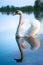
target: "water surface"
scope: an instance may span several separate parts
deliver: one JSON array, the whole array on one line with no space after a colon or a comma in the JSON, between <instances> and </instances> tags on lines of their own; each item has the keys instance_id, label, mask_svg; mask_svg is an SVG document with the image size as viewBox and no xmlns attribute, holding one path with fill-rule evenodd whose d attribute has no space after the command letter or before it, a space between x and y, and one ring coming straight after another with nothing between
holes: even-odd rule
<instances>
[{"instance_id":1,"label":"water surface","mask_svg":"<svg viewBox=\"0 0 43 65\"><path fill-rule=\"evenodd\" d=\"M18 47L17 42L15 38L16 34L15 36L17 28L17 27L19 23L19 16L17 15L18 16L8 15L4 14L3 16L0 12L0 65L15 65L13 64L18 65L25 65L23 64L28 65L43 65L43 20L41 16L41 19L39 21L41 22L41 26L38 36L39 41L40 39L40 48L37 50L33 51L28 48L29 49L24 49L23 48L24 56L23 62L19 63L18 63L13 59L16 58L20 58L20 52ZM30 20L35 19L34 13L29 14L25 14L24 12L23 17L24 20L25 18Z\"/></svg>"}]
</instances>

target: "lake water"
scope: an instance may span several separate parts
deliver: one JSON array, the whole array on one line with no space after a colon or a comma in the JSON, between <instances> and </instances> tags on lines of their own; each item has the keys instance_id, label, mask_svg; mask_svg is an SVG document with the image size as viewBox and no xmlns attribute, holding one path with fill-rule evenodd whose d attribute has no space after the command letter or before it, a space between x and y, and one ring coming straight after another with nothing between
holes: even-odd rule
<instances>
[{"instance_id":1,"label":"lake water","mask_svg":"<svg viewBox=\"0 0 43 65\"><path fill-rule=\"evenodd\" d=\"M43 18L41 17L39 21L41 22L41 26L38 36L39 41L40 39L40 46L38 50L33 50L33 51L28 48L29 49L23 49L24 57L23 61L18 63L18 62L15 61L14 58L20 58L20 52L18 47L17 42L15 38L15 36L18 24L19 24L19 16L18 15L16 16L3 14L3 16L0 12L0 65L25 65L23 64L28 65L43 65ZM30 20L35 19L34 13L29 14L25 14L24 12L23 16L24 20L25 18Z\"/></svg>"}]
</instances>

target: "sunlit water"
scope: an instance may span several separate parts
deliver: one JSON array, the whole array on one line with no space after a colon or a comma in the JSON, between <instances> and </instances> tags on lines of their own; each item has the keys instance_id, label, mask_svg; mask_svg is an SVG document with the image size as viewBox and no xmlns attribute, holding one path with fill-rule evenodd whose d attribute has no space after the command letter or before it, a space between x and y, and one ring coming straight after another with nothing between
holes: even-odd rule
<instances>
[{"instance_id":1,"label":"sunlit water","mask_svg":"<svg viewBox=\"0 0 43 65\"><path fill-rule=\"evenodd\" d=\"M23 62L19 63L18 63L13 59L16 58L20 58L20 52L15 38L16 34L15 36L17 28L17 27L19 23L19 16L17 15L18 16L8 15L4 15L6 14L2 15L0 12L0 65L25 65L23 64L28 65L43 65L43 20L42 19L40 20L41 24L41 27L39 32L38 37L40 41L40 48L37 50L33 51L28 48L29 49L23 49L24 55L24 57ZM31 20L35 18L34 14L32 13L30 14L23 14L23 18L26 19L24 18Z\"/></svg>"}]
</instances>

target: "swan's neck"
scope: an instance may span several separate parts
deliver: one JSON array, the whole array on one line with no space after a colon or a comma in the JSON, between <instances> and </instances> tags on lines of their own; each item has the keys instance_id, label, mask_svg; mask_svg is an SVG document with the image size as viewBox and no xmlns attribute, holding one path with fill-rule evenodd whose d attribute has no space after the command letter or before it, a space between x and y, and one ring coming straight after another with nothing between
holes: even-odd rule
<instances>
[{"instance_id":1,"label":"swan's neck","mask_svg":"<svg viewBox=\"0 0 43 65\"><path fill-rule=\"evenodd\" d=\"M22 21L22 13L20 16L18 28L18 30L19 32L21 27Z\"/></svg>"},{"instance_id":2,"label":"swan's neck","mask_svg":"<svg viewBox=\"0 0 43 65\"><path fill-rule=\"evenodd\" d=\"M19 23L19 28L21 26L22 22L22 15L21 13Z\"/></svg>"},{"instance_id":3,"label":"swan's neck","mask_svg":"<svg viewBox=\"0 0 43 65\"><path fill-rule=\"evenodd\" d=\"M20 32L21 28L22 18L22 13L20 16L19 23L16 34L16 37L19 37L20 35L21 30Z\"/></svg>"},{"instance_id":4,"label":"swan's neck","mask_svg":"<svg viewBox=\"0 0 43 65\"><path fill-rule=\"evenodd\" d=\"M22 18L22 14L20 15L19 24L17 30L16 36L17 35L19 38L21 30Z\"/></svg>"}]
</instances>

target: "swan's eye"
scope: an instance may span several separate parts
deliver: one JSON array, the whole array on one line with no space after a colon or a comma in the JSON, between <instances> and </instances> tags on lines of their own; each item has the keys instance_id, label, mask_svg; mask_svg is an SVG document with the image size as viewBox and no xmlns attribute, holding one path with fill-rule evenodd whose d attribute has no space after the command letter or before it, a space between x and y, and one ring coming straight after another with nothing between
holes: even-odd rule
<instances>
[{"instance_id":1,"label":"swan's eye","mask_svg":"<svg viewBox=\"0 0 43 65\"><path fill-rule=\"evenodd\" d=\"M18 13L18 11L15 12Z\"/></svg>"}]
</instances>

